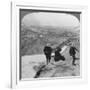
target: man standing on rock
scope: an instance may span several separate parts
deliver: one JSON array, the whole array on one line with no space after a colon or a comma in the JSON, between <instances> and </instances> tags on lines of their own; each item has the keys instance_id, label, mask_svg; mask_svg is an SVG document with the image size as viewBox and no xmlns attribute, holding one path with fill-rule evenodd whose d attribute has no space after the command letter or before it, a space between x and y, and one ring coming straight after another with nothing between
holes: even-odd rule
<instances>
[{"instance_id":1,"label":"man standing on rock","mask_svg":"<svg viewBox=\"0 0 90 90\"><path fill-rule=\"evenodd\" d=\"M48 64L50 62L51 58L52 49L50 45L51 44L47 44L44 48L44 53L46 57L46 61L47 59L46 63Z\"/></svg>"},{"instance_id":2,"label":"man standing on rock","mask_svg":"<svg viewBox=\"0 0 90 90\"><path fill-rule=\"evenodd\" d=\"M72 59L73 57L72 65L76 65L75 62L76 58L75 54L76 56L76 51L80 52L72 45L74 44L71 44L70 47L69 53L71 57L72 55Z\"/></svg>"}]
</instances>

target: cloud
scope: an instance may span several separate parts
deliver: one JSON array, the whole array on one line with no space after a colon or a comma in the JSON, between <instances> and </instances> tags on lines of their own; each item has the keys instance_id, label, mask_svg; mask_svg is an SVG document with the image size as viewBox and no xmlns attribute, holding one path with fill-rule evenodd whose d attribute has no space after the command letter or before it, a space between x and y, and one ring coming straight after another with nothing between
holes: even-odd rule
<instances>
[{"instance_id":1,"label":"cloud","mask_svg":"<svg viewBox=\"0 0 90 90\"><path fill-rule=\"evenodd\" d=\"M78 19L74 16L69 14L59 13L53 13L43 12L40 12L36 13L31 13L24 16L21 22L23 24L21 25L27 28L29 28L33 26L34 27L50 27L63 28L68 30L71 29L75 28L80 27L80 23Z\"/></svg>"}]
</instances>

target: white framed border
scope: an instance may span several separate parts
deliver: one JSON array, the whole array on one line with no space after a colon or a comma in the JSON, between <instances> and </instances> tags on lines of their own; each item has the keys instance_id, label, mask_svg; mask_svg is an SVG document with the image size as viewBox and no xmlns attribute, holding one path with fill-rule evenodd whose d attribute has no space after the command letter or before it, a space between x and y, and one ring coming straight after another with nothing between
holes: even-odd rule
<instances>
[{"instance_id":1,"label":"white framed border","mask_svg":"<svg viewBox=\"0 0 90 90\"><path fill-rule=\"evenodd\" d=\"M53 4L55 5L50 4L40 3L37 4L37 3L18 2L11 2L11 87L14 88L28 87L45 86L51 85L51 86L56 84L58 85L77 84L86 83L87 81L87 7L85 6L81 6L65 5L59 5ZM43 79L37 79L23 80L19 80L19 58L20 60L19 53L19 39L20 41L19 34L20 34L19 31L19 9L35 9L39 10L37 9L44 10L49 10L56 11L54 10L61 11L66 11L81 12L80 19L80 58L81 60L80 64L81 62L80 69L80 77L73 77L75 78L71 77L57 78L56 77L52 79L51 78L45 79L47 78Z\"/></svg>"}]
</instances>

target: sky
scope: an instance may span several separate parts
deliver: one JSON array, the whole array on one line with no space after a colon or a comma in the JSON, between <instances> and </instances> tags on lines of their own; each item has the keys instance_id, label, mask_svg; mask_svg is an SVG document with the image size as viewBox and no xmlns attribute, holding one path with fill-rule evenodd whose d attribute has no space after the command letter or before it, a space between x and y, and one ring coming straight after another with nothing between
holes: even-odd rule
<instances>
[{"instance_id":1,"label":"sky","mask_svg":"<svg viewBox=\"0 0 90 90\"><path fill-rule=\"evenodd\" d=\"M26 9L20 9L20 18L22 19L26 14L36 12L47 12L60 13L66 13L71 14L78 18L78 20L80 20L80 16L81 12L72 12L60 11L51 11L47 10L49 11L45 10L38 10Z\"/></svg>"},{"instance_id":2,"label":"sky","mask_svg":"<svg viewBox=\"0 0 90 90\"><path fill-rule=\"evenodd\" d=\"M72 29L76 27L80 27L80 12L64 12L66 11L60 12L55 12L57 11L53 12L49 11L45 11L37 10L39 11L35 10L20 10L20 18L21 24L25 26L27 28L31 28L29 27L34 26L47 27L45 26L57 27L61 28Z\"/></svg>"}]
</instances>

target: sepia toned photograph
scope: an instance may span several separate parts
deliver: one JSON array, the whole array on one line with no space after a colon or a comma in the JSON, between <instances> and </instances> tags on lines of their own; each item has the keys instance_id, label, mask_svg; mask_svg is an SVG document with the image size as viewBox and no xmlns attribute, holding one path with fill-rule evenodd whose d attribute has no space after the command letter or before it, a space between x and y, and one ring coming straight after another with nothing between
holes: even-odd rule
<instances>
[{"instance_id":1,"label":"sepia toned photograph","mask_svg":"<svg viewBox=\"0 0 90 90\"><path fill-rule=\"evenodd\" d=\"M81 22L80 18L81 12L69 11L58 11L50 10L24 9L19 9L19 19L20 19L19 23L20 29L19 27L20 35L20 79L24 80L29 79L39 78L43 79L48 78L54 78L59 77L57 78L66 77L72 77L80 76L80 61L81 63L80 54L80 22Z\"/></svg>"}]
</instances>

